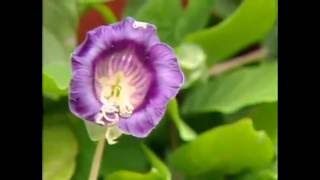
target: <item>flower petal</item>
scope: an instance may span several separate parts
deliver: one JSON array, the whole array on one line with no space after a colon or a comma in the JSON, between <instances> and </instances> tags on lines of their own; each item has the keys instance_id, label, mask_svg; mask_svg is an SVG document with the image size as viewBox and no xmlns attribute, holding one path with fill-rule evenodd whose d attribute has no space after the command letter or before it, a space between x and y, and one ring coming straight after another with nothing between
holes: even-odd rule
<instances>
[{"instance_id":1,"label":"flower petal","mask_svg":"<svg viewBox=\"0 0 320 180\"><path fill-rule=\"evenodd\" d=\"M125 20L120 22L121 23L114 24L112 25L112 29L118 33L115 33L119 35L120 36L115 39L120 40L124 39L128 40L132 40L135 42L146 46L147 49L160 42L160 41L157 35L156 28L153 24L146 23L137 21L131 17L127 17Z\"/></svg>"},{"instance_id":2,"label":"flower petal","mask_svg":"<svg viewBox=\"0 0 320 180\"><path fill-rule=\"evenodd\" d=\"M160 106L158 107L153 105L151 100L145 107L133 113L131 117L127 119L123 118L119 121L118 126L123 132L123 133L133 135L133 136L143 138L149 135L150 133L155 127L159 122L164 115L165 111L165 106Z\"/></svg>"},{"instance_id":3,"label":"flower petal","mask_svg":"<svg viewBox=\"0 0 320 180\"><path fill-rule=\"evenodd\" d=\"M71 81L70 85L69 106L71 111L80 118L85 119L90 121L94 121L94 119L95 115L99 112L101 105L101 104L97 99L95 95L93 83L94 83L91 72L89 70L80 67L80 68L74 71L73 74L73 78Z\"/></svg>"},{"instance_id":4,"label":"flower petal","mask_svg":"<svg viewBox=\"0 0 320 180\"><path fill-rule=\"evenodd\" d=\"M151 48L149 53L150 57L150 66L153 66L155 71L155 82L152 84L147 97L146 98L145 103L141 108L134 112L130 118L126 119L121 119L119 122L119 128L127 134L130 134L137 137L146 137L155 127L163 117L164 115L167 103L174 97L175 97L179 90L183 86L184 77L175 55L171 49L167 45L163 44L157 44Z\"/></svg>"},{"instance_id":5,"label":"flower petal","mask_svg":"<svg viewBox=\"0 0 320 180\"><path fill-rule=\"evenodd\" d=\"M173 51L168 45L162 43L156 45L152 47L149 53L150 55L150 64L154 67L155 71L155 76L156 82L157 82L155 86L151 87L155 89L153 94L151 94L151 98L155 98L157 96L164 96L169 99L176 96L179 90L182 86L184 82L184 76L180 67L177 60L176 56Z\"/></svg>"}]
</instances>

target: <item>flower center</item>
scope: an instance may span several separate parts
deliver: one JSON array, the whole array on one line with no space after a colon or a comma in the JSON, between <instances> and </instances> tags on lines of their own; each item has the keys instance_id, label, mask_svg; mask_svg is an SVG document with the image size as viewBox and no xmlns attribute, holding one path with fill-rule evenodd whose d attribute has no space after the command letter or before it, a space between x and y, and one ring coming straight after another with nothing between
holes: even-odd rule
<instances>
[{"instance_id":1,"label":"flower center","mask_svg":"<svg viewBox=\"0 0 320 180\"><path fill-rule=\"evenodd\" d=\"M115 53L105 59L98 62L96 66L96 73L95 77L97 85L97 94L100 95L100 100L103 104L99 113L96 118L96 122L104 126L107 121L108 125L113 125L118 122L120 118L127 118L131 116L135 108L139 106L143 101L148 90L150 83L150 74L144 67L134 54L132 50L126 48L125 50Z\"/></svg>"}]
</instances>

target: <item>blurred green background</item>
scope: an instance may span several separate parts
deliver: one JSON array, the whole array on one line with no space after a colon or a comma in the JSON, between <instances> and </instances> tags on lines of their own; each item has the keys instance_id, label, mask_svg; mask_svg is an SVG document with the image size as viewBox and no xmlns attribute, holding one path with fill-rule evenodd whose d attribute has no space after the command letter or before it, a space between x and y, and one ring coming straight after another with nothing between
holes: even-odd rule
<instances>
[{"instance_id":1,"label":"blurred green background","mask_svg":"<svg viewBox=\"0 0 320 180\"><path fill-rule=\"evenodd\" d=\"M96 143L89 138L84 122L71 114L68 107L68 87L71 76L70 54L77 45L82 42L87 31L100 25L116 22L127 16L133 17L140 21L156 24L161 41L171 45L175 50L186 77L186 83L176 99L171 101L165 116L156 129L145 140L122 135L116 145L106 146L100 172L99 178L107 180L224 180L277 180L277 0L115 0L111 1L101 0L43 0L43 86L44 116L43 137L43 180L87 180L88 178Z\"/></svg>"}]
</instances>

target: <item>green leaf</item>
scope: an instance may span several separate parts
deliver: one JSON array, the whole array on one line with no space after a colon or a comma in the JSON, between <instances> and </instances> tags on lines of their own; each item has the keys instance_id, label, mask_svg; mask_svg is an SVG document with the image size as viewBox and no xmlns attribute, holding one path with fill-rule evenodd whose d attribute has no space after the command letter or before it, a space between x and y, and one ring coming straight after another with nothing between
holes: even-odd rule
<instances>
[{"instance_id":1,"label":"green leaf","mask_svg":"<svg viewBox=\"0 0 320 180\"><path fill-rule=\"evenodd\" d=\"M133 17L140 9L145 4L147 0L131 0L127 2L127 6L125 8L124 13L124 17L128 16L132 16Z\"/></svg>"},{"instance_id":2,"label":"green leaf","mask_svg":"<svg viewBox=\"0 0 320 180\"><path fill-rule=\"evenodd\" d=\"M121 170L112 174L106 178L104 179L107 180L140 180L159 180L162 178L159 178L157 174L153 173L142 174L140 173L128 171L122 170Z\"/></svg>"},{"instance_id":3,"label":"green leaf","mask_svg":"<svg viewBox=\"0 0 320 180\"><path fill-rule=\"evenodd\" d=\"M74 171L76 163L75 164L76 155L78 150L76 138L68 126L64 123L57 123L53 122L47 123L48 119L51 119L59 117L63 118L65 116L45 116L45 123L43 131L44 131L43 138L43 163L44 167L43 172L43 179L52 180L66 180L70 179Z\"/></svg>"},{"instance_id":4,"label":"green leaf","mask_svg":"<svg viewBox=\"0 0 320 180\"><path fill-rule=\"evenodd\" d=\"M277 161L275 161L275 162L272 166L265 168L260 169L253 171L247 172L237 176L234 178L232 179L237 180L276 180L278 179L277 170Z\"/></svg>"},{"instance_id":5,"label":"green leaf","mask_svg":"<svg viewBox=\"0 0 320 180\"><path fill-rule=\"evenodd\" d=\"M201 113L218 111L224 113L232 113L244 107L260 103L277 101L277 61L270 60L253 67L244 67L218 78L213 80L202 86L198 86L187 96L182 108L183 113Z\"/></svg>"},{"instance_id":6,"label":"green leaf","mask_svg":"<svg viewBox=\"0 0 320 180\"><path fill-rule=\"evenodd\" d=\"M89 139L88 134L86 131L85 124L84 126L83 120L76 118L72 115L68 114L69 121L72 126L73 131L76 135L79 146L79 152L76 161L76 167L75 172L72 178L72 180L85 180L89 179L89 175L92 161L96 146L94 142Z\"/></svg>"},{"instance_id":7,"label":"green leaf","mask_svg":"<svg viewBox=\"0 0 320 180\"><path fill-rule=\"evenodd\" d=\"M277 173L270 169L264 169L262 170L257 171L250 173L249 173L237 178L234 179L236 180L277 180L278 178Z\"/></svg>"},{"instance_id":8,"label":"green leaf","mask_svg":"<svg viewBox=\"0 0 320 180\"><path fill-rule=\"evenodd\" d=\"M71 76L71 66L70 56L76 44L76 29L78 21L78 10L76 4L76 0L71 0L67 1L63 0L45 0L43 6L44 17L43 36L43 70L46 75L53 79L59 89L63 90L67 89Z\"/></svg>"},{"instance_id":9,"label":"green leaf","mask_svg":"<svg viewBox=\"0 0 320 180\"><path fill-rule=\"evenodd\" d=\"M104 176L108 176L110 174L120 170L137 171L143 171L147 170L148 161L140 147L140 143L139 139L129 136L123 135L117 140L118 144L111 145L105 148L104 156L102 162L100 172L100 174Z\"/></svg>"},{"instance_id":10,"label":"green leaf","mask_svg":"<svg viewBox=\"0 0 320 180\"><path fill-rule=\"evenodd\" d=\"M183 120L180 116L179 111L178 104L176 99L174 99L170 101L168 107L168 111L173 121L179 132L180 137L185 141L190 141L195 139L197 135Z\"/></svg>"},{"instance_id":11,"label":"green leaf","mask_svg":"<svg viewBox=\"0 0 320 180\"><path fill-rule=\"evenodd\" d=\"M237 121L239 118L246 117L253 119L253 123L255 128L258 130L265 130L268 135L273 142L276 147L277 143L277 124L278 120L277 115L278 117L277 106L277 102L272 102L274 103L265 103L259 104L242 109L233 114L226 115L224 121L227 122Z\"/></svg>"},{"instance_id":12,"label":"green leaf","mask_svg":"<svg viewBox=\"0 0 320 180\"><path fill-rule=\"evenodd\" d=\"M263 43L263 45L267 48L269 52L269 56L276 58L278 57L278 45L277 47L278 43L278 25L276 25L273 30L269 33Z\"/></svg>"},{"instance_id":13,"label":"green leaf","mask_svg":"<svg viewBox=\"0 0 320 180\"><path fill-rule=\"evenodd\" d=\"M215 14L219 15L221 18L225 18L232 14L239 6L242 0L216 0L215 7L214 5L214 10Z\"/></svg>"},{"instance_id":14,"label":"green leaf","mask_svg":"<svg viewBox=\"0 0 320 180\"><path fill-rule=\"evenodd\" d=\"M169 170L165 164L151 151L148 147L142 144L142 148L145 154L148 158L152 165L154 169L151 171L156 171L162 178L160 179L169 180L171 179L171 174Z\"/></svg>"},{"instance_id":15,"label":"green leaf","mask_svg":"<svg viewBox=\"0 0 320 180\"><path fill-rule=\"evenodd\" d=\"M170 155L169 159L172 165L178 170L190 175L196 175L213 171L217 171L229 174L234 174L246 169L253 169L266 166L271 162L275 154L272 143L268 136L262 131L256 131L253 127L251 119L242 119L235 123L221 126L208 131L200 135L195 140L180 147Z\"/></svg>"},{"instance_id":16,"label":"green leaf","mask_svg":"<svg viewBox=\"0 0 320 180\"><path fill-rule=\"evenodd\" d=\"M265 130L274 143L275 144L277 144L277 114L278 116L277 109L277 103L265 103L252 108L246 115L246 117L248 117L252 118L254 123L254 127L259 130Z\"/></svg>"},{"instance_id":17,"label":"green leaf","mask_svg":"<svg viewBox=\"0 0 320 180\"><path fill-rule=\"evenodd\" d=\"M134 180L171 180L171 174L169 170L153 152L146 146L142 144L142 148L145 154L153 166L150 172L144 174L135 172L127 171L124 170L118 171L110 175L105 179L108 180L129 180L127 179Z\"/></svg>"},{"instance_id":18,"label":"green leaf","mask_svg":"<svg viewBox=\"0 0 320 180\"><path fill-rule=\"evenodd\" d=\"M43 94L46 96L52 98L50 99L58 100L60 96L64 96L67 95L68 92L67 89L62 90L58 88L54 80L44 73L43 74Z\"/></svg>"},{"instance_id":19,"label":"green leaf","mask_svg":"<svg viewBox=\"0 0 320 180\"><path fill-rule=\"evenodd\" d=\"M160 37L161 41L165 42L171 45L175 45L176 44L174 36L174 31L171 29L174 29L179 19L179 18L182 14L182 7L180 1L181 0L148 0L139 10L135 16L135 18L139 21L143 21L151 23L156 25L158 33Z\"/></svg>"},{"instance_id":20,"label":"green leaf","mask_svg":"<svg viewBox=\"0 0 320 180\"><path fill-rule=\"evenodd\" d=\"M71 67L68 61L70 56L71 52L68 54L66 50L64 48L61 42L56 38L54 34L44 27L43 30L43 37L44 35L43 44L43 50L44 48L43 55L43 73L50 78L55 82L58 89L62 90L66 90L71 76Z\"/></svg>"},{"instance_id":21,"label":"green leaf","mask_svg":"<svg viewBox=\"0 0 320 180\"><path fill-rule=\"evenodd\" d=\"M225 179L224 174L215 172L210 172L208 173L202 174L195 176L188 176L184 179L187 180L226 180L226 177Z\"/></svg>"},{"instance_id":22,"label":"green leaf","mask_svg":"<svg viewBox=\"0 0 320 180\"><path fill-rule=\"evenodd\" d=\"M72 35L73 34L78 22L78 16L79 14L77 4L77 0L71 0L67 1L63 0L45 0L43 4L43 12L44 18L43 25L50 30L57 36L59 40L64 40L68 39L70 34ZM68 45L73 45L68 41L61 41L63 44ZM59 26L56 25L58 24Z\"/></svg>"},{"instance_id":23,"label":"green leaf","mask_svg":"<svg viewBox=\"0 0 320 180\"><path fill-rule=\"evenodd\" d=\"M250 45L259 41L263 39L267 33L271 30L274 25L276 19L277 13L277 4L275 0L244 0L240 6L232 15L222 22L215 26L208 29L202 30L191 34L186 37L186 42L195 43L201 46L204 50L208 57L207 65L211 65L215 63L215 62L223 60L231 56Z\"/></svg>"},{"instance_id":24,"label":"green leaf","mask_svg":"<svg viewBox=\"0 0 320 180\"><path fill-rule=\"evenodd\" d=\"M184 37L188 34L196 31L204 27L207 23L209 19L211 13L214 7L216 0L189 0L187 8L184 10L183 15L179 20L175 32L175 38L176 38L178 42Z\"/></svg>"}]
</instances>

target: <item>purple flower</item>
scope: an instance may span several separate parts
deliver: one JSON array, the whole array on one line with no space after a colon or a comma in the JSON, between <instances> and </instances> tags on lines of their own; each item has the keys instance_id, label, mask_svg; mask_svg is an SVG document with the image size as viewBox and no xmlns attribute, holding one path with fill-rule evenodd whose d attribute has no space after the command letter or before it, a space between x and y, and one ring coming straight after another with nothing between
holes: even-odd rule
<instances>
[{"instance_id":1,"label":"purple flower","mask_svg":"<svg viewBox=\"0 0 320 180\"><path fill-rule=\"evenodd\" d=\"M184 81L184 77L173 50L168 45L161 43L156 33L156 28L154 25L138 21L129 17L120 22L110 25L101 26L89 32L84 42L76 49L72 55L72 78L70 86L69 106L72 112L80 118L107 127L115 127L125 134L129 134L138 137L145 137L152 131L162 118L165 112L167 104L170 100L176 96Z\"/></svg>"}]
</instances>

